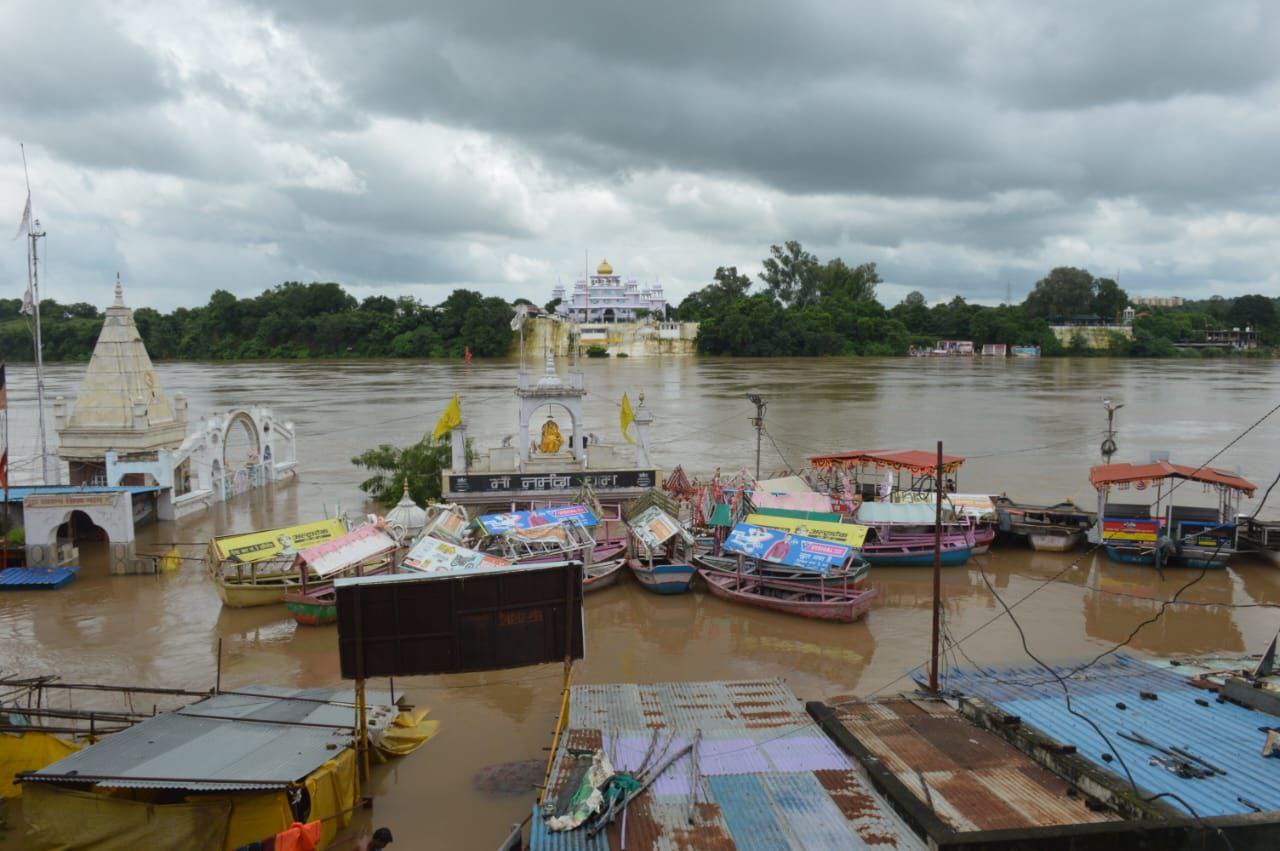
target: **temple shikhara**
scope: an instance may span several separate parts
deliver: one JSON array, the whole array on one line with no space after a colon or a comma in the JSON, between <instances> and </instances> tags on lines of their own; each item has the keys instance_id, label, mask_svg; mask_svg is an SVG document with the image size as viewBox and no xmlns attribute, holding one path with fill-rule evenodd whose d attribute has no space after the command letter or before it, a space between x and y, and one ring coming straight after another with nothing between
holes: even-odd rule
<instances>
[{"instance_id":1,"label":"temple shikhara","mask_svg":"<svg viewBox=\"0 0 1280 851\"><path fill-rule=\"evenodd\" d=\"M581 322L632 322L642 318L640 310L659 317L665 314L666 302L661 285L642 286L634 279L625 280L616 274L607 260L602 260L595 273L585 280L576 280L572 293L566 293L564 286L558 283L552 293L553 298L562 300L556 308L557 314Z\"/></svg>"}]
</instances>

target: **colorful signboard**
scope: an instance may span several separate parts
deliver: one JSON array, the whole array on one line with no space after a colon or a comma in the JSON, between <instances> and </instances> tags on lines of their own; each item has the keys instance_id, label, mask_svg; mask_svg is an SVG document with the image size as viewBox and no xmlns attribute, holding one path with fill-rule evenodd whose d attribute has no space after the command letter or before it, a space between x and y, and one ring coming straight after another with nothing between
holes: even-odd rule
<instances>
[{"instance_id":1,"label":"colorful signboard","mask_svg":"<svg viewBox=\"0 0 1280 851\"><path fill-rule=\"evenodd\" d=\"M478 573L499 570L510 567L511 563L504 559L485 553L479 552L430 537L424 537L415 544L402 562L402 568L428 574L452 574L470 572Z\"/></svg>"},{"instance_id":2,"label":"colorful signboard","mask_svg":"<svg viewBox=\"0 0 1280 851\"><path fill-rule=\"evenodd\" d=\"M1104 518L1103 525L1103 540L1108 541L1123 541L1155 543L1163 528L1163 521L1152 519L1116 519Z\"/></svg>"},{"instance_id":3,"label":"colorful signboard","mask_svg":"<svg viewBox=\"0 0 1280 851\"><path fill-rule=\"evenodd\" d=\"M598 492L622 489L648 489L660 483L656 469L588 472L470 474L446 476L447 493L451 496L464 495L501 495L506 494L529 495L555 492L576 491L586 485Z\"/></svg>"},{"instance_id":4,"label":"colorful signboard","mask_svg":"<svg viewBox=\"0 0 1280 851\"><path fill-rule=\"evenodd\" d=\"M859 525L762 514L751 514L746 519L747 523L791 532L822 540L833 541L855 549L862 547L868 531L868 527Z\"/></svg>"},{"instance_id":5,"label":"colorful signboard","mask_svg":"<svg viewBox=\"0 0 1280 851\"><path fill-rule=\"evenodd\" d=\"M842 544L794 534L783 530L772 529L747 523L738 523L724 541L723 550L753 558L825 574L833 567L839 567L845 564L853 554L853 549Z\"/></svg>"},{"instance_id":6,"label":"colorful signboard","mask_svg":"<svg viewBox=\"0 0 1280 851\"><path fill-rule=\"evenodd\" d=\"M497 535L572 522L587 528L598 526L598 519L589 507L582 505L571 505L534 510L482 515L476 520L486 535Z\"/></svg>"},{"instance_id":7,"label":"colorful signboard","mask_svg":"<svg viewBox=\"0 0 1280 851\"><path fill-rule=\"evenodd\" d=\"M650 551L658 550L667 540L683 531L678 521L657 506L653 504L628 521L628 525L639 541Z\"/></svg>"},{"instance_id":8,"label":"colorful signboard","mask_svg":"<svg viewBox=\"0 0 1280 851\"><path fill-rule=\"evenodd\" d=\"M233 559L245 563L259 562L276 557L287 549L299 551L347 534L345 524L340 517L300 525L239 535L222 537L214 540L215 548L220 559Z\"/></svg>"}]
</instances>

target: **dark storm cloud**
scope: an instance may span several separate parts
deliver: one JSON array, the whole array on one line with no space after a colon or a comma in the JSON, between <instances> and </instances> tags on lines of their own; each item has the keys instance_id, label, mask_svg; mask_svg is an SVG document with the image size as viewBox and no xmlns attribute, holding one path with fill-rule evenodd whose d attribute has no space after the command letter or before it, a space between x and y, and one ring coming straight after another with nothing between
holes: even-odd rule
<instances>
[{"instance_id":1,"label":"dark storm cloud","mask_svg":"<svg viewBox=\"0 0 1280 851\"><path fill-rule=\"evenodd\" d=\"M1278 287L1267 247L1280 237L1280 64L1280 7L1261 2L951 3L933 0L880 4L809 0L785 4L741 0L511 3L317 0L193 0L181 7L143 0L87 2L27 9L0 34L0 142L27 140L40 165L38 203L70 254L64 265L97 291L103 263L129 268L137 292L172 303L202 302L215 286L246 293L289 279L338 279L365 292L420 286L426 298L457 284L544 301L554 281L580 270L582 246L601 247L624 273L662 281L676 300L722 264L754 265L774 242L796 237L821 256L879 262L889 301L914 288L933 298L1003 299L1009 283L1017 299L1054 264L1091 265L1145 291L1244 291ZM21 170L0 160L0 182L20 210ZM0 255L0 277L21 277L21 256Z\"/></svg>"}]
</instances>

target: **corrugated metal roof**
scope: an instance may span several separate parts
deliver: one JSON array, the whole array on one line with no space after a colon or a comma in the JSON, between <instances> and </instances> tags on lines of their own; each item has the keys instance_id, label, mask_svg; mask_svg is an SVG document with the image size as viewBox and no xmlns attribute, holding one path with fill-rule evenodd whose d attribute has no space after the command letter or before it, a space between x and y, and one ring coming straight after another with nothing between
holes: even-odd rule
<instances>
[{"instance_id":1,"label":"corrugated metal roof","mask_svg":"<svg viewBox=\"0 0 1280 851\"><path fill-rule=\"evenodd\" d=\"M693 763L687 754L675 762L627 809L627 847L686 848L924 848L920 841L862 777L847 756L823 734L781 680L755 681L585 685L572 688L568 730L556 755L546 801L551 806L572 769L571 749L603 748L618 769L636 771L647 760L652 767L689 744L700 730L694 823L688 821ZM536 807L530 841L532 849L595 849L621 846L621 821L589 841L584 830L549 834Z\"/></svg>"},{"instance_id":2,"label":"corrugated metal roof","mask_svg":"<svg viewBox=\"0 0 1280 851\"><path fill-rule=\"evenodd\" d=\"M971 724L943 702L894 699L846 704L832 708L840 722L895 775L921 802L929 804L937 816L958 832L1075 824L1119 820L1115 814L1092 812L1081 798L1066 796L1071 785L1049 772L1000 738Z\"/></svg>"},{"instance_id":3,"label":"corrugated metal roof","mask_svg":"<svg viewBox=\"0 0 1280 851\"><path fill-rule=\"evenodd\" d=\"M1260 756L1266 735L1262 727L1280 727L1280 718L1230 703L1219 703L1180 675L1125 656L1114 656L1067 680L1072 708L1098 725L1111 741L1111 748L1084 719L1068 713L1061 686L1040 667L1004 668L980 673L952 670L948 686L984 698L1059 742L1076 746L1078 753L1127 782L1118 761L1107 764L1101 756L1110 752L1121 757L1145 796L1169 791L1188 803L1198 817L1255 812L1239 798L1253 802L1266 811L1280 811L1280 759ZM1169 757L1153 747L1121 737L1135 732L1165 748L1180 747L1227 771L1210 777L1184 778L1159 763ZM1167 802L1181 808L1176 798ZM1144 691L1156 699L1143 699Z\"/></svg>"},{"instance_id":4,"label":"corrugated metal roof","mask_svg":"<svg viewBox=\"0 0 1280 851\"><path fill-rule=\"evenodd\" d=\"M62 566L60 567L12 567L0 570L0 590L56 589L68 584L76 577L79 568L75 566Z\"/></svg>"},{"instance_id":5,"label":"corrugated metal roof","mask_svg":"<svg viewBox=\"0 0 1280 851\"><path fill-rule=\"evenodd\" d=\"M354 694L348 689L279 690L259 687L246 690L257 694L218 694L179 710L150 718L31 774L25 779L53 782L85 782L108 788L148 788L217 791L282 788L303 778L351 744ZM390 706L374 704L369 711L370 725L385 729L396 713ZM390 697L384 693L368 695L371 701ZM342 701L347 706L316 703L328 700Z\"/></svg>"}]
</instances>

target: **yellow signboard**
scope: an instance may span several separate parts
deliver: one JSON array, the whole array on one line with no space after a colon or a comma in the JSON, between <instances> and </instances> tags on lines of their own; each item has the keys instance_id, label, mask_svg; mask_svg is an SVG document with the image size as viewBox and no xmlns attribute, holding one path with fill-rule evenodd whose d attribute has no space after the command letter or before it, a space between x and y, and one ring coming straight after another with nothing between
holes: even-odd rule
<instances>
[{"instance_id":1,"label":"yellow signboard","mask_svg":"<svg viewBox=\"0 0 1280 851\"><path fill-rule=\"evenodd\" d=\"M234 558L243 563L253 563L276 557L287 547L298 551L346 534L345 524L339 517L295 526L218 538L213 541L220 559Z\"/></svg>"},{"instance_id":2,"label":"yellow signboard","mask_svg":"<svg viewBox=\"0 0 1280 851\"><path fill-rule=\"evenodd\" d=\"M808 537L836 542L855 548L861 548L868 531L868 527L855 524L847 524L759 514L751 514L745 519L747 523L786 531Z\"/></svg>"}]
</instances>

